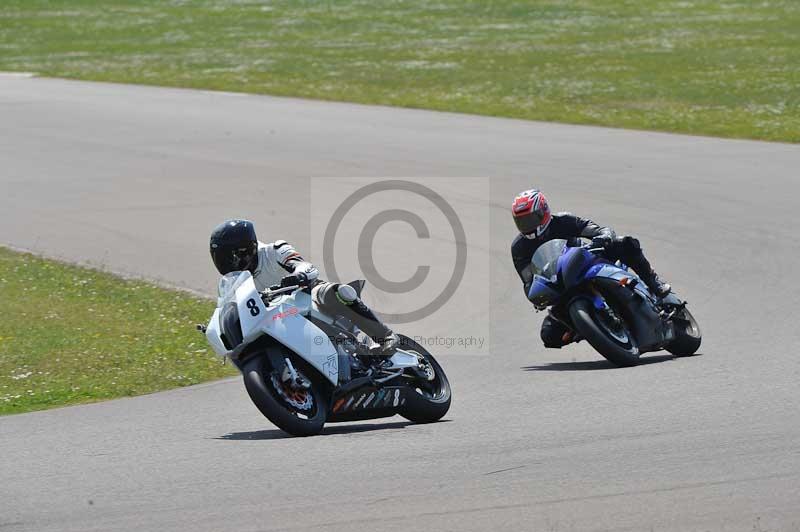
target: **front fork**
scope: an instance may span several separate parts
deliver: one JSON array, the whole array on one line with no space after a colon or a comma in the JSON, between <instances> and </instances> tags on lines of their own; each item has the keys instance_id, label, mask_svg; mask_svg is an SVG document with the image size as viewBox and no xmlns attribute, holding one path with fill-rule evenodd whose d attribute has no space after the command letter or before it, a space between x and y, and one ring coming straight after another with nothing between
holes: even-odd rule
<instances>
[{"instance_id":1,"label":"front fork","mask_svg":"<svg viewBox=\"0 0 800 532\"><path fill-rule=\"evenodd\" d=\"M584 293L580 295L570 298L566 304L558 305L554 306L548 311L548 315L553 319L565 326L575 334L577 334L569 316L568 307L579 297L589 299L597 310L609 312L614 319L620 319L613 310L607 303L605 299L602 295L592 284L588 284L588 294Z\"/></svg>"}]
</instances>

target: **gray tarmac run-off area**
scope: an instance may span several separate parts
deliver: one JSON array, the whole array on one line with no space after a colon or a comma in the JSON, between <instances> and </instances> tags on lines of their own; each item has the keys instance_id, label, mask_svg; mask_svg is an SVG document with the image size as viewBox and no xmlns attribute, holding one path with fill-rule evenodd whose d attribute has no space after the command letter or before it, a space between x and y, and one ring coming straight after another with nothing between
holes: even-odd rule
<instances>
[{"instance_id":1,"label":"gray tarmac run-off area","mask_svg":"<svg viewBox=\"0 0 800 532\"><path fill-rule=\"evenodd\" d=\"M462 213L469 209L486 218L487 239L468 240L470 259L487 265L489 285L458 312L441 310L420 324L397 327L411 334L467 334L476 327L488 330L487 346L480 354L439 354L455 391L447 422L411 426L400 418L329 426L321 437L288 439L259 414L236 379L119 401L0 418L0 531L225 530L516 530L747 531L800 530L800 366L796 283L800 146L614 130L256 96L0 76L0 243L212 293L216 278L206 250L209 229L228 216L250 217L273 238L291 239L300 250L317 248L309 195L320 190L311 176L388 177L489 177L484 188L461 187L458 179L426 181ZM584 343L559 351L542 349L538 336L540 320L523 297L507 251L514 232L508 208L515 193L533 185L543 188L555 210L569 210L639 237L658 270L687 299L705 334L700 356L684 359L651 354L650 363L629 369L612 369ZM412 250L418 235L400 224L388 225L376 246L376 266L390 278L406 279L421 262ZM439 240L443 264L453 243Z\"/></svg>"}]
</instances>

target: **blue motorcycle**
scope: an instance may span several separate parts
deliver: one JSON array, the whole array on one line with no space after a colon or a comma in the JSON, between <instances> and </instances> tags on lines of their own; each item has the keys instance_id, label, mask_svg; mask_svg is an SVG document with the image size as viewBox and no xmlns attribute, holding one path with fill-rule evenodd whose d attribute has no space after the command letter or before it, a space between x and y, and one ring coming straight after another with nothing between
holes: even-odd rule
<instances>
[{"instance_id":1,"label":"blue motorcycle","mask_svg":"<svg viewBox=\"0 0 800 532\"><path fill-rule=\"evenodd\" d=\"M698 350L702 337L699 326L683 302L673 292L661 299L651 293L643 281L625 265L619 262L614 263L602 257L602 248L593 249L568 240L552 240L539 247L532 258L533 282L527 296L538 310L550 309L550 315L576 333L576 339L586 339L593 348L612 363L621 366L638 365L641 354L664 349L677 356L690 356Z\"/></svg>"}]
</instances>

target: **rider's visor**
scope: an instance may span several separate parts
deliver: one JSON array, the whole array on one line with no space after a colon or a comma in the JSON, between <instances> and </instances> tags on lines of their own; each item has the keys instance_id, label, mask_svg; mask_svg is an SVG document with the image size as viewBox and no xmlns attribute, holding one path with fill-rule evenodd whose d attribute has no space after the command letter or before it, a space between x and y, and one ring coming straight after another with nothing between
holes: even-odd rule
<instances>
[{"instance_id":1,"label":"rider's visor","mask_svg":"<svg viewBox=\"0 0 800 532\"><path fill-rule=\"evenodd\" d=\"M521 216L515 216L514 220L520 233L528 235L536 234L538 228L541 227L545 221L546 215L534 211Z\"/></svg>"},{"instance_id":2,"label":"rider's visor","mask_svg":"<svg viewBox=\"0 0 800 532\"><path fill-rule=\"evenodd\" d=\"M231 264L235 270L243 270L247 269L251 262L253 255L252 248L248 246L249 247L238 248L231 250Z\"/></svg>"},{"instance_id":3,"label":"rider's visor","mask_svg":"<svg viewBox=\"0 0 800 532\"><path fill-rule=\"evenodd\" d=\"M220 247L212 248L212 257L216 266L222 275L226 274L233 271L243 271L249 269L253 263L257 252L256 246L232 247L226 246Z\"/></svg>"}]
</instances>

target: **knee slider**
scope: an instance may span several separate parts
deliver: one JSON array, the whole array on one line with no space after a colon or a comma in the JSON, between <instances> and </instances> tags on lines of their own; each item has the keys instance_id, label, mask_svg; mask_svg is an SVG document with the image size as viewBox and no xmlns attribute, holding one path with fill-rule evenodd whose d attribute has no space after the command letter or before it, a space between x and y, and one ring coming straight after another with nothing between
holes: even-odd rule
<instances>
[{"instance_id":1,"label":"knee slider","mask_svg":"<svg viewBox=\"0 0 800 532\"><path fill-rule=\"evenodd\" d=\"M358 294L352 286L344 284L336 285L335 292L335 296L338 301L342 304L346 306L350 306L358 301Z\"/></svg>"},{"instance_id":2,"label":"knee slider","mask_svg":"<svg viewBox=\"0 0 800 532\"><path fill-rule=\"evenodd\" d=\"M541 339L543 343L546 348L559 348L563 346L562 335L559 331L556 330L552 327L543 327L540 332Z\"/></svg>"}]
</instances>

